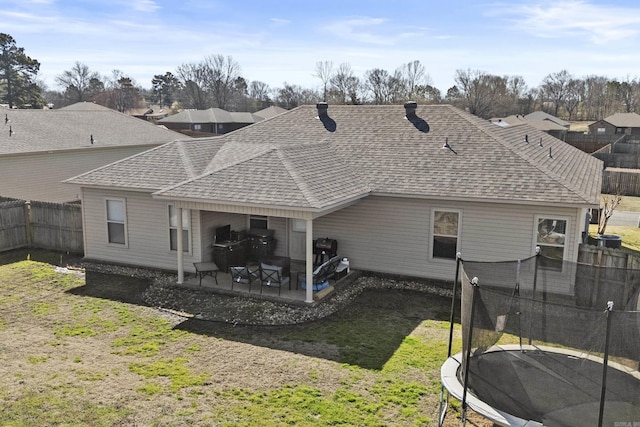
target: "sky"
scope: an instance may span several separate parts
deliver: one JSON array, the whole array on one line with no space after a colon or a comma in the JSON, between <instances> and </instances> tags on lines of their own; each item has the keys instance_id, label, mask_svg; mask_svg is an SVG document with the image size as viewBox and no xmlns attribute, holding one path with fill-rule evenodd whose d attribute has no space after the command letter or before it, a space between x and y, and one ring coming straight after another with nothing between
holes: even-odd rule
<instances>
[{"instance_id":1,"label":"sky","mask_svg":"<svg viewBox=\"0 0 640 427\"><path fill-rule=\"evenodd\" d=\"M276 89L286 83L314 89L321 88L321 81L316 75L316 63L330 60L335 67L348 62L357 77L363 77L367 70L382 68L391 73L404 64L417 60L425 67L431 84L445 93L455 82L455 70L476 70L500 76L522 76L530 88L537 87L547 75L565 70L577 78L595 75L623 80L636 78L640 73L640 3L635 0L521 0L517 1L425 0L402 1L382 0L246 0L240 1L218 0L2 0L0 10L0 32L11 35L28 56L41 63L39 78L50 89L60 90L54 78L80 61L102 76L111 76L113 70L119 70L142 87L150 88L153 76L175 71L180 65L197 63L212 55L231 56L240 66L242 76L249 81L259 80Z\"/></svg>"}]
</instances>

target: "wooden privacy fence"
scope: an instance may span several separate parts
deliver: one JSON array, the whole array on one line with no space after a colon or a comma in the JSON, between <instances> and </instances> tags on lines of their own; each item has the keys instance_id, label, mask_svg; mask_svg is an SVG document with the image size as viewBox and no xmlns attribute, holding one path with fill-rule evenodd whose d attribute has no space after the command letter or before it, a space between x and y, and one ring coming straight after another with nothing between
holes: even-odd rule
<instances>
[{"instance_id":1,"label":"wooden privacy fence","mask_svg":"<svg viewBox=\"0 0 640 427\"><path fill-rule=\"evenodd\" d=\"M607 194L617 194L629 196L640 196L640 169L634 169L612 168L606 168L603 172L603 180L601 190L602 193Z\"/></svg>"},{"instance_id":2,"label":"wooden privacy fence","mask_svg":"<svg viewBox=\"0 0 640 427\"><path fill-rule=\"evenodd\" d=\"M38 248L78 254L83 253L83 236L81 206L77 204L39 202L0 198L0 251L22 248Z\"/></svg>"}]
</instances>

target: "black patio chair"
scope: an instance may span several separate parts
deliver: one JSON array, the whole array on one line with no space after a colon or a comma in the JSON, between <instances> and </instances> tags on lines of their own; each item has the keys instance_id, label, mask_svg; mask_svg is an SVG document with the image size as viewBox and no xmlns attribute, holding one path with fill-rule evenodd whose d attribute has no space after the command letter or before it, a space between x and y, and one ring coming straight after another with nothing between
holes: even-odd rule
<instances>
[{"instance_id":1,"label":"black patio chair","mask_svg":"<svg viewBox=\"0 0 640 427\"><path fill-rule=\"evenodd\" d=\"M263 286L272 287L278 287L278 295L280 295L282 286L289 285L290 290L290 277L286 276L283 276L283 267L261 263L260 268L260 280L261 284L260 291L261 295Z\"/></svg>"},{"instance_id":2,"label":"black patio chair","mask_svg":"<svg viewBox=\"0 0 640 427\"><path fill-rule=\"evenodd\" d=\"M252 271L249 267L241 266L230 266L229 271L231 278L231 289L233 290L235 283L248 284L249 286L249 292L251 292L251 288L252 282L258 278L257 271Z\"/></svg>"}]
</instances>

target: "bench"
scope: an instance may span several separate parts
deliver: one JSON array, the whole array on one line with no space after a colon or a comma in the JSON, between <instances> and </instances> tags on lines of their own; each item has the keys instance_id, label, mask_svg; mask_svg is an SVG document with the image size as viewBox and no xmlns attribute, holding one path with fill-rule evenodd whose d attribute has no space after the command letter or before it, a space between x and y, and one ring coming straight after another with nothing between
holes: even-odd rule
<instances>
[{"instance_id":1,"label":"bench","mask_svg":"<svg viewBox=\"0 0 640 427\"><path fill-rule=\"evenodd\" d=\"M329 286L328 280L334 276L341 262L341 258L338 256L334 256L327 261L320 265L313 271L312 284L312 288L315 292L321 290ZM306 272L299 272L297 278L296 288L306 289L307 283Z\"/></svg>"}]
</instances>

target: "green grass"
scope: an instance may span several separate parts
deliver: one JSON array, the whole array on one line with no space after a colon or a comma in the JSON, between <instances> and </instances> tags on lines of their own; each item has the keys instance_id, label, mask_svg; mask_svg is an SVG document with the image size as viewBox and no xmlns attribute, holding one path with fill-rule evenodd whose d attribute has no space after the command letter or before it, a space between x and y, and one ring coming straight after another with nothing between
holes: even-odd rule
<instances>
[{"instance_id":1,"label":"green grass","mask_svg":"<svg viewBox=\"0 0 640 427\"><path fill-rule=\"evenodd\" d=\"M210 323L207 330L177 328L148 308L101 297L91 297L77 290L86 284L80 276L57 273L50 264L25 260L0 265L1 324L0 343L21 337L28 348L1 347L0 357L10 364L9 375L0 378L0 426L60 425L69 426L162 425L279 426L436 426L438 395L440 390L439 369L447 354L449 300L408 291L374 291L368 300L322 321L289 327L240 327ZM208 360L244 362L256 377L255 385L250 381L242 387L225 384L225 378L234 378L224 363L213 365ZM106 275L103 285L127 286L131 278ZM271 383L269 365L280 362L284 370L279 381ZM290 370L293 381L283 382ZM460 350L458 340L453 351Z\"/></svg>"}]
</instances>

